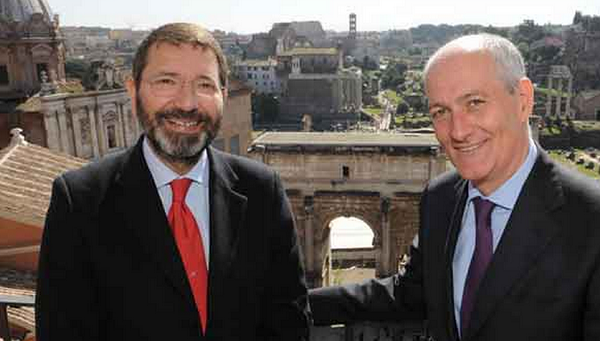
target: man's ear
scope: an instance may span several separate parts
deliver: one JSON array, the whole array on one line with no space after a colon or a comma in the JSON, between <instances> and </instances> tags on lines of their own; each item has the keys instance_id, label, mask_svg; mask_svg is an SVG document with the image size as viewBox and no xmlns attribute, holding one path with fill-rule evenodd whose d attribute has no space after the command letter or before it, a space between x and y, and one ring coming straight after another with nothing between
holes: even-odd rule
<instances>
[{"instance_id":1,"label":"man's ear","mask_svg":"<svg viewBox=\"0 0 600 341\"><path fill-rule=\"evenodd\" d=\"M532 83L530 79L524 76L519 82L518 88L520 105L520 109L519 116L522 121L528 121L529 117L532 113L534 104L534 88Z\"/></svg>"}]
</instances>

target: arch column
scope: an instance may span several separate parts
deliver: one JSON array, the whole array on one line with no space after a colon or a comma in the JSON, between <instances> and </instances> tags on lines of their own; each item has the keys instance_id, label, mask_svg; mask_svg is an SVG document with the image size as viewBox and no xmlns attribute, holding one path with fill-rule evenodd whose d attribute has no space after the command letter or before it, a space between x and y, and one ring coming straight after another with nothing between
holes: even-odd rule
<instances>
[{"instance_id":1,"label":"arch column","mask_svg":"<svg viewBox=\"0 0 600 341\"><path fill-rule=\"evenodd\" d=\"M391 237L389 212L390 210L390 199L384 196L381 200L381 237L382 247L381 258L379 262L377 262L376 277L383 277L392 274L390 267L391 267Z\"/></svg>"},{"instance_id":2,"label":"arch column","mask_svg":"<svg viewBox=\"0 0 600 341\"><path fill-rule=\"evenodd\" d=\"M303 204L304 212L304 247L306 274L307 283L309 287L315 287L315 284L320 283L320 272L315 267L314 229L314 196L305 196Z\"/></svg>"}]
</instances>

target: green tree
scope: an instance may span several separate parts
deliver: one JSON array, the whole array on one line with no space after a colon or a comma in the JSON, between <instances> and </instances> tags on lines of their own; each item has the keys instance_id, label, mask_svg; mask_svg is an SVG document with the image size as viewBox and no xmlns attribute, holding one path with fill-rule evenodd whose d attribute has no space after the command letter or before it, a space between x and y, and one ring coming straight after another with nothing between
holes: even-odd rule
<instances>
[{"instance_id":1,"label":"green tree","mask_svg":"<svg viewBox=\"0 0 600 341\"><path fill-rule=\"evenodd\" d=\"M76 59L67 59L65 63L65 69L66 77L72 79L78 79L83 81L88 73L90 69L90 64L82 60Z\"/></svg>"},{"instance_id":2,"label":"green tree","mask_svg":"<svg viewBox=\"0 0 600 341\"><path fill-rule=\"evenodd\" d=\"M382 87L386 89L393 89L395 90L397 86L405 82L405 75L408 68L406 64L399 62L395 62L388 64L388 66L382 75Z\"/></svg>"}]
</instances>

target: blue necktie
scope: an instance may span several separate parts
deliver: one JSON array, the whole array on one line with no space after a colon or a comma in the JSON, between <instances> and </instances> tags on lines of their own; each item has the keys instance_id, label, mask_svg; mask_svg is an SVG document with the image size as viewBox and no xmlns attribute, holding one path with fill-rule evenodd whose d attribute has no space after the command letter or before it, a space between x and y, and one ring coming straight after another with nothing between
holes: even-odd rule
<instances>
[{"instance_id":1,"label":"blue necktie","mask_svg":"<svg viewBox=\"0 0 600 341\"><path fill-rule=\"evenodd\" d=\"M478 288L493 254L493 246L491 226L491 213L494 207L494 203L477 196L473 201L475 207L476 225L476 243L473 255L468 271L463 294L460 314L461 320L461 337L466 332L474 305Z\"/></svg>"}]
</instances>

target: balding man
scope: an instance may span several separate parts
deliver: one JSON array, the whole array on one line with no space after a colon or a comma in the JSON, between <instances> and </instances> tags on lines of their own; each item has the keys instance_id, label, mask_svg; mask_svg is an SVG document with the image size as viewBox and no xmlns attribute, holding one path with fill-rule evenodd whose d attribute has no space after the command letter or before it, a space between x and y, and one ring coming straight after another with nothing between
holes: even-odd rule
<instances>
[{"instance_id":1,"label":"balding man","mask_svg":"<svg viewBox=\"0 0 600 341\"><path fill-rule=\"evenodd\" d=\"M505 38L483 34L461 37L445 45L432 56L426 67L424 76L430 111L436 135L456 169L432 181L424 190L420 210L420 232L411 251L411 259L405 274L349 286L318 289L309 294L316 324L362 320L400 320L425 318L435 340L528 340L600 340L600 188L596 183L556 164L531 138L528 121L533 105L533 85L526 75L523 59L516 47Z\"/></svg>"}]
</instances>

